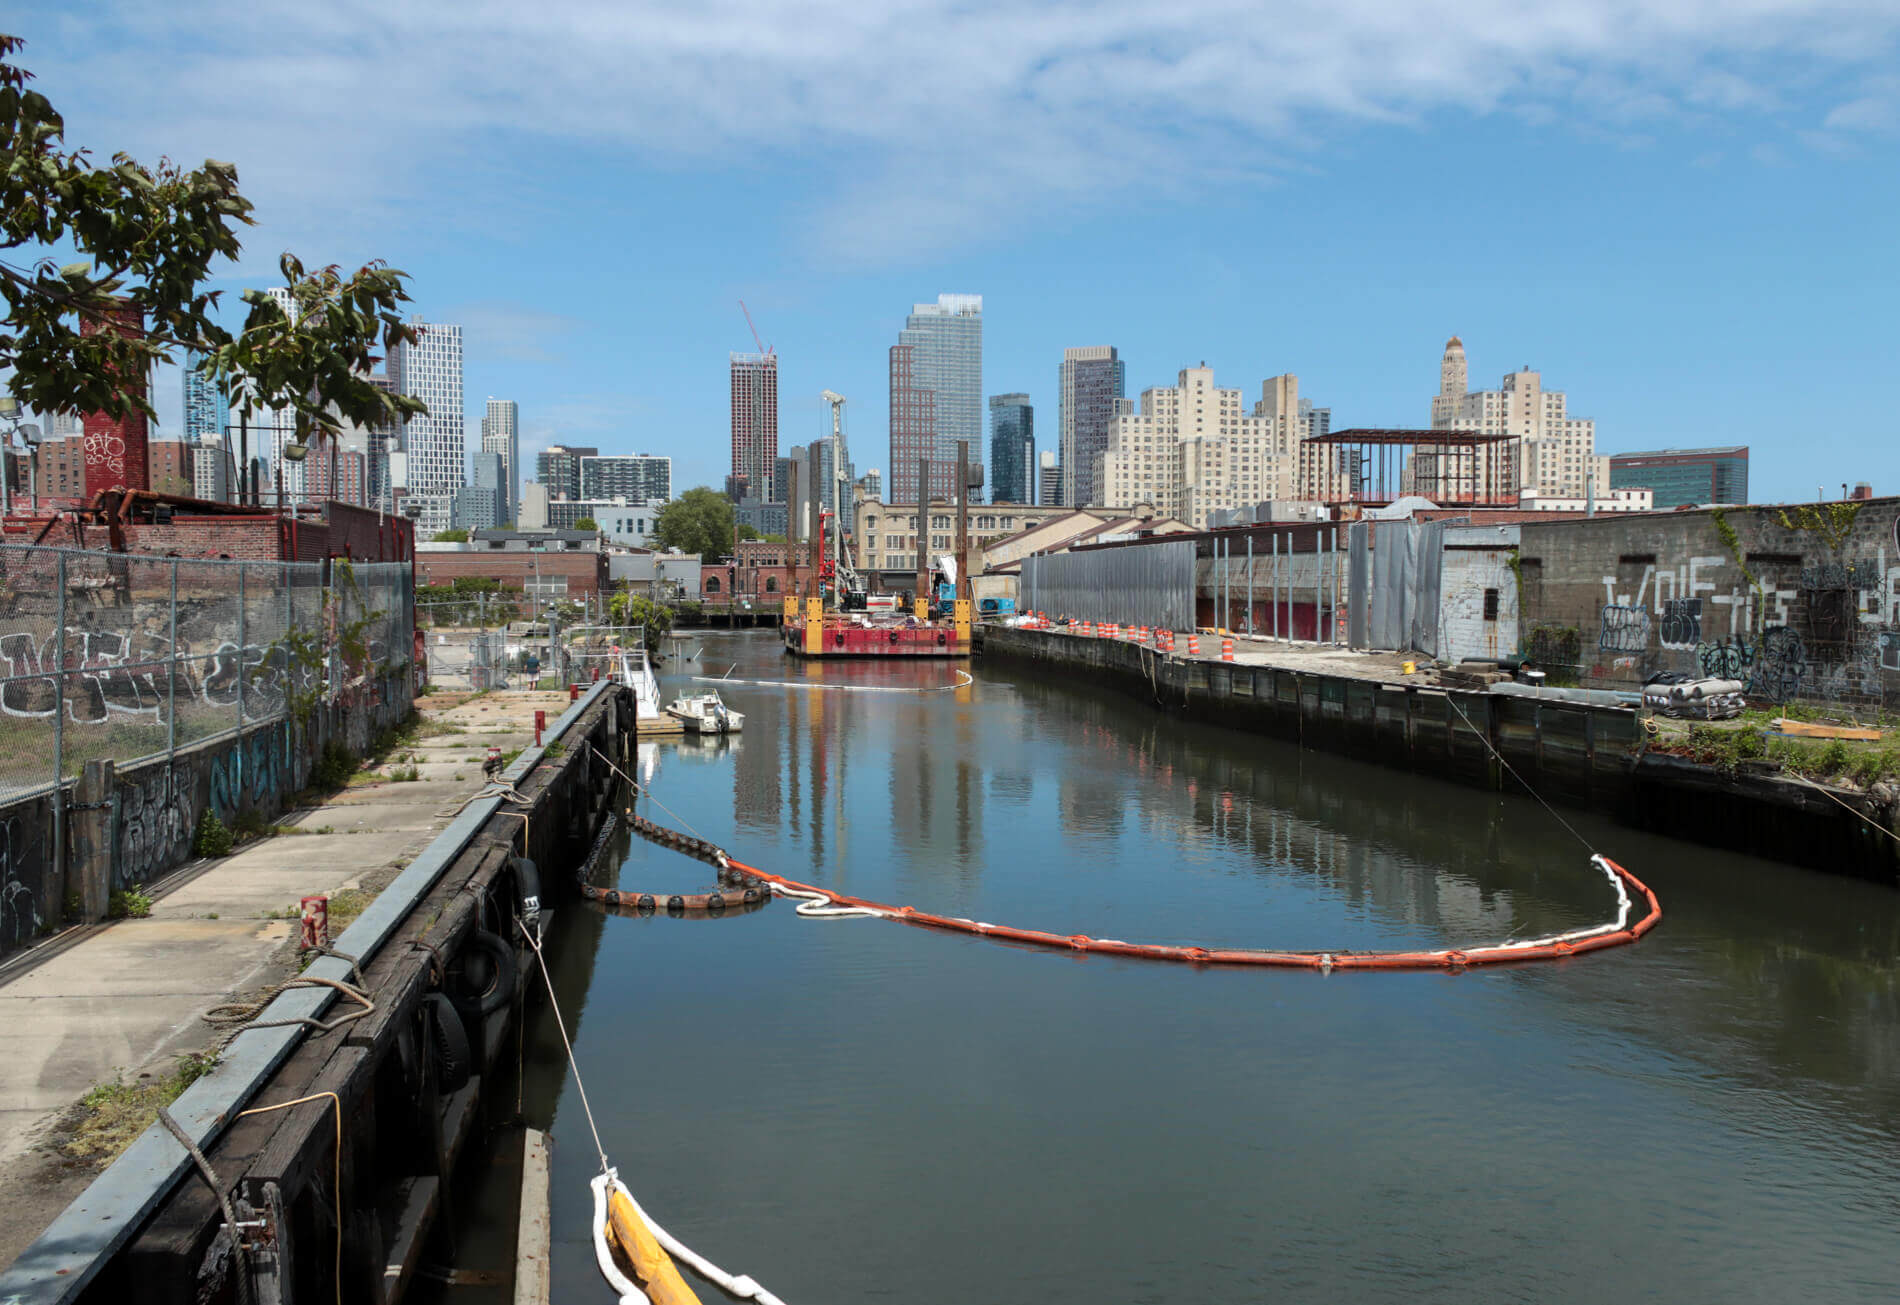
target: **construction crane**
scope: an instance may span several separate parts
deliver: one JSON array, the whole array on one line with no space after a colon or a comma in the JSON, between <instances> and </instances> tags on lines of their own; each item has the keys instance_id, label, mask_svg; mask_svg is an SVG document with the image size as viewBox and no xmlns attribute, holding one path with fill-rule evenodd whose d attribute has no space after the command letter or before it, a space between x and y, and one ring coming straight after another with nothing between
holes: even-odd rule
<instances>
[{"instance_id":1,"label":"construction crane","mask_svg":"<svg viewBox=\"0 0 1900 1305\"><path fill-rule=\"evenodd\" d=\"M757 331L745 302L741 298L738 302L745 316L749 329L753 336L759 352L763 356L773 356L773 350L764 344Z\"/></svg>"},{"instance_id":2,"label":"construction crane","mask_svg":"<svg viewBox=\"0 0 1900 1305\"><path fill-rule=\"evenodd\" d=\"M842 424L842 416L847 397L826 388L820 397L830 405L832 421L831 434L834 502L837 510L838 524L833 533L834 547L834 561L841 606L859 606L864 593L864 584L852 564L845 540L850 531L847 527L851 510L851 489L846 472L846 455Z\"/></svg>"}]
</instances>

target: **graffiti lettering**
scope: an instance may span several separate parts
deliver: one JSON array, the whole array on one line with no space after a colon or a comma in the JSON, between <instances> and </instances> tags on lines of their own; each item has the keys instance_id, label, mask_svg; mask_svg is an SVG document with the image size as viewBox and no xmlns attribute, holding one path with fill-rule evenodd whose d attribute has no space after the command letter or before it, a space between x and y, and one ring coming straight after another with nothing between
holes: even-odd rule
<instances>
[{"instance_id":1,"label":"graffiti lettering","mask_svg":"<svg viewBox=\"0 0 1900 1305\"><path fill-rule=\"evenodd\" d=\"M1660 635L1662 647L1673 649L1686 649L1694 647L1701 641L1702 601L1699 597L1689 598L1673 598L1664 601Z\"/></svg>"},{"instance_id":2,"label":"graffiti lettering","mask_svg":"<svg viewBox=\"0 0 1900 1305\"><path fill-rule=\"evenodd\" d=\"M1805 643L1797 632L1787 626L1773 626L1764 631L1753 672L1748 683L1748 691L1751 695L1769 698L1777 702L1784 702L1798 694L1808 671L1808 659Z\"/></svg>"},{"instance_id":3,"label":"graffiti lettering","mask_svg":"<svg viewBox=\"0 0 1900 1305\"><path fill-rule=\"evenodd\" d=\"M1697 663L1704 678L1731 680L1741 680L1755 661L1755 650L1747 643L1731 638L1725 638L1715 643L1699 643L1695 650Z\"/></svg>"},{"instance_id":4,"label":"graffiti lettering","mask_svg":"<svg viewBox=\"0 0 1900 1305\"><path fill-rule=\"evenodd\" d=\"M1618 653L1641 653L1647 649L1650 632L1650 619L1648 611L1644 607L1609 604L1602 607L1599 641L1599 651Z\"/></svg>"},{"instance_id":5,"label":"graffiti lettering","mask_svg":"<svg viewBox=\"0 0 1900 1305\"><path fill-rule=\"evenodd\" d=\"M115 868L120 887L141 882L185 857L190 845L195 821L190 770L183 766L159 766L145 778L125 785L120 792L119 845Z\"/></svg>"}]
</instances>

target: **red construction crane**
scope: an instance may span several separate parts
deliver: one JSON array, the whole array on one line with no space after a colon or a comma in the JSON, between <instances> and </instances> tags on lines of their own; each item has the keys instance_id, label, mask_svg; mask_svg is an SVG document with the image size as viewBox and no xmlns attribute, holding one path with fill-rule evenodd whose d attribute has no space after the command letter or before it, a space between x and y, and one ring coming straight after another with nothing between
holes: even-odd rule
<instances>
[{"instance_id":1,"label":"red construction crane","mask_svg":"<svg viewBox=\"0 0 1900 1305\"><path fill-rule=\"evenodd\" d=\"M772 355L772 349L764 344L760 338L749 312L742 298L739 304L745 316L750 330L753 335L760 354L766 356Z\"/></svg>"}]
</instances>

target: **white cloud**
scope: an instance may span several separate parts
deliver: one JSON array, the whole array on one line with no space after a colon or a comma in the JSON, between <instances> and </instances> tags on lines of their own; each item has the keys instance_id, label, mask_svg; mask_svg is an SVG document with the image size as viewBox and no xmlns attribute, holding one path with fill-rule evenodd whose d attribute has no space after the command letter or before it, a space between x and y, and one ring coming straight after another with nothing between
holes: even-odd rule
<instances>
[{"instance_id":1,"label":"white cloud","mask_svg":"<svg viewBox=\"0 0 1900 1305\"><path fill-rule=\"evenodd\" d=\"M547 206L559 180L537 176L537 149L562 140L595 149L606 167L624 158L701 171L800 166L831 178L807 215L814 251L874 259L994 237L1042 214L1071 212L1124 192L1139 174L1165 175L1187 194L1279 174L1289 157L1314 158L1330 134L1366 123L1421 124L1434 114L1510 113L1641 141L1656 127L1773 111L1833 73L1876 68L1893 53L1900 9L1832 0L1480 0L1101 0L1032 6L1011 0L804 0L723 0L685 5L419 0L394 6L349 0L292 8L210 0L16 22L34 42L26 54L79 137L150 153L235 158L271 222L258 247L344 233L366 246L325 256L368 256L383 224L427 218L506 229L524 205ZM1872 126L1885 101L1859 100L1834 110L1840 126Z\"/></svg>"},{"instance_id":2,"label":"white cloud","mask_svg":"<svg viewBox=\"0 0 1900 1305\"><path fill-rule=\"evenodd\" d=\"M429 314L430 318L463 326L465 350L492 361L543 363L557 359L559 338L584 327L580 320L525 304L496 301L482 301L444 307Z\"/></svg>"}]
</instances>

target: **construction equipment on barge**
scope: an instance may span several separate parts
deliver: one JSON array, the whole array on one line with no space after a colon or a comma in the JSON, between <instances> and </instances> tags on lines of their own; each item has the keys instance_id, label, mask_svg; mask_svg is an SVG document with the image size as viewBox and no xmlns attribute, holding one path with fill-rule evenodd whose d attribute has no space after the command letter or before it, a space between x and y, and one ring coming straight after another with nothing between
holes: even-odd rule
<instances>
[{"instance_id":1,"label":"construction equipment on barge","mask_svg":"<svg viewBox=\"0 0 1900 1305\"><path fill-rule=\"evenodd\" d=\"M815 487L811 498L809 577L794 579L794 593L784 598L781 633L787 653L804 658L964 657L971 654L974 605L968 563L968 501L973 471L968 462L967 445L959 442L956 553L939 556L933 572L923 545L929 538L929 461L920 461L918 479L917 538L919 570L910 613L870 610L869 595L853 564L849 539L834 513L825 511ZM842 510L845 491L841 485L837 502Z\"/></svg>"}]
</instances>

